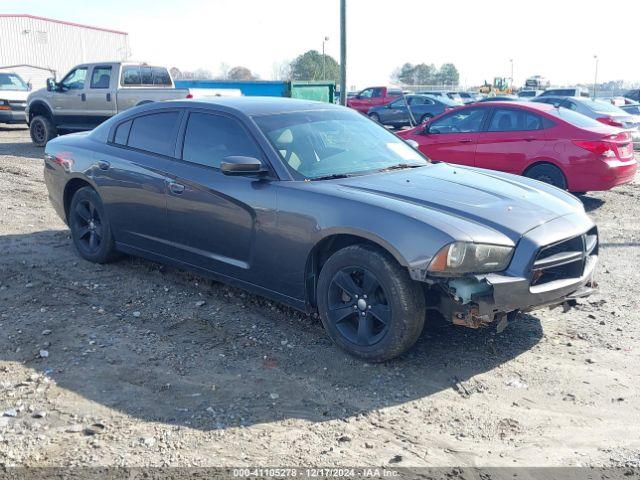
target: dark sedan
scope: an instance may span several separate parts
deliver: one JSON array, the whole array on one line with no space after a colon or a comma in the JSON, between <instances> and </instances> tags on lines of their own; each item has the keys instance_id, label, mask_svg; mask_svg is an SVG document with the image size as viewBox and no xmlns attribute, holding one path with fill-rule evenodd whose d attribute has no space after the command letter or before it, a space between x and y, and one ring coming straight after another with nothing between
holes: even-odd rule
<instances>
[{"instance_id":1,"label":"dark sedan","mask_svg":"<svg viewBox=\"0 0 640 480\"><path fill-rule=\"evenodd\" d=\"M127 253L183 267L275 299L307 312L318 311L328 335L343 349L362 358L379 362L396 356L413 346L422 331L428 306L455 324L473 327L489 324L504 326L518 311L558 303L589 294L598 250L596 229L579 200L553 187L529 179L429 161L397 136L352 110L328 104L282 98L228 97L209 101L158 102L126 110L90 132L67 135L48 142L45 153L45 180L53 206L70 228L75 247L84 259L102 264Z\"/></svg>"},{"instance_id":2,"label":"dark sedan","mask_svg":"<svg viewBox=\"0 0 640 480\"><path fill-rule=\"evenodd\" d=\"M415 94L413 95L407 95L386 105L372 107L368 112L369 117L381 124L396 127L400 127L418 123L422 123L440 114L449 109L460 106L460 104L445 97L436 98L428 95L423 95ZM414 118L410 120L409 108Z\"/></svg>"}]
</instances>

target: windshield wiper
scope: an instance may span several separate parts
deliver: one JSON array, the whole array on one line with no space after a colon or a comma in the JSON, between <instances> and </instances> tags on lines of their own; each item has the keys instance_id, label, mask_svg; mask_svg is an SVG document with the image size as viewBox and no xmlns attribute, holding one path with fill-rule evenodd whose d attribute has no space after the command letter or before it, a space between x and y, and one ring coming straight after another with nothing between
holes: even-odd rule
<instances>
[{"instance_id":1,"label":"windshield wiper","mask_svg":"<svg viewBox=\"0 0 640 480\"><path fill-rule=\"evenodd\" d=\"M387 167L382 168L377 170L379 172L384 172L388 171L404 169L411 168L415 168L425 166L427 165L418 164L414 164L400 163L398 164Z\"/></svg>"},{"instance_id":2,"label":"windshield wiper","mask_svg":"<svg viewBox=\"0 0 640 480\"><path fill-rule=\"evenodd\" d=\"M313 177L309 178L310 181L321 180L328 180L333 179L348 178L354 176L354 174L340 173L334 173L336 174L332 174L321 176Z\"/></svg>"}]
</instances>

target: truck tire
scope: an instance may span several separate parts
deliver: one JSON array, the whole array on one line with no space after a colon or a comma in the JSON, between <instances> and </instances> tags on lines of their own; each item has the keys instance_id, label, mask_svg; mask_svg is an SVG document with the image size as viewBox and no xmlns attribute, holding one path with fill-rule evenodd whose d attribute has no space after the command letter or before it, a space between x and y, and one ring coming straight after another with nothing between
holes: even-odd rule
<instances>
[{"instance_id":1,"label":"truck tire","mask_svg":"<svg viewBox=\"0 0 640 480\"><path fill-rule=\"evenodd\" d=\"M381 249L367 245L352 245L337 251L324 264L320 273L317 290L318 311L326 331L335 344L350 354L370 362L382 362L400 355L414 345L422 331L425 319L425 300L420 285L411 279L407 270L401 267L391 255Z\"/></svg>"},{"instance_id":2,"label":"truck tire","mask_svg":"<svg viewBox=\"0 0 640 480\"><path fill-rule=\"evenodd\" d=\"M38 146L43 147L45 146L47 142L58 135L57 130L50 118L42 115L37 115L30 121L30 135L33 143Z\"/></svg>"}]
</instances>

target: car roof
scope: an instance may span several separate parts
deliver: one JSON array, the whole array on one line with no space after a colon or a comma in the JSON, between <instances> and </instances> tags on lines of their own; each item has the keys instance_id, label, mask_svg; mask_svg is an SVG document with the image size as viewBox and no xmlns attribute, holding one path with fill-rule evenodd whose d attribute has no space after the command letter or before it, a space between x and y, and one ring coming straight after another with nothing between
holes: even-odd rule
<instances>
[{"instance_id":1,"label":"car roof","mask_svg":"<svg viewBox=\"0 0 640 480\"><path fill-rule=\"evenodd\" d=\"M248 116L255 116L315 110L333 110L347 108L330 103L283 97L235 96L220 97L192 100L175 100L150 103L145 105L149 110L167 108L166 106L209 109L207 108L215 109L221 107L226 110L238 112Z\"/></svg>"},{"instance_id":2,"label":"car roof","mask_svg":"<svg viewBox=\"0 0 640 480\"><path fill-rule=\"evenodd\" d=\"M535 103L528 101L504 101L496 100L496 101L477 103L466 105L459 108L476 108L481 105L485 108L494 107L521 107L530 110L536 110L546 112L554 109L555 107L552 105L544 103Z\"/></svg>"}]
</instances>

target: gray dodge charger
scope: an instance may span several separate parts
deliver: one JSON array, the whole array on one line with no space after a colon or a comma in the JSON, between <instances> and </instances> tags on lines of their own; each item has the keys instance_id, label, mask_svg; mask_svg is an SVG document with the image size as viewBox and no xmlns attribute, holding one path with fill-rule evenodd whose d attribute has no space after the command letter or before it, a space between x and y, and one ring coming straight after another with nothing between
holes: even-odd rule
<instances>
[{"instance_id":1,"label":"gray dodge charger","mask_svg":"<svg viewBox=\"0 0 640 480\"><path fill-rule=\"evenodd\" d=\"M46 144L44 177L53 206L70 228L77 252L88 261L105 263L125 253L179 266L280 301L307 312L318 311L329 337L344 350L368 361L383 361L402 354L416 342L426 320L438 313L455 324L475 328L490 324L502 329L519 311L572 302L591 293L598 252L598 233L579 200L557 188L522 177L429 161L407 143L357 112L337 106L294 99L243 97L200 101L181 101L147 104L119 114L90 132L62 136Z\"/></svg>"}]
</instances>

